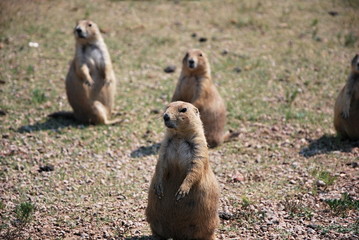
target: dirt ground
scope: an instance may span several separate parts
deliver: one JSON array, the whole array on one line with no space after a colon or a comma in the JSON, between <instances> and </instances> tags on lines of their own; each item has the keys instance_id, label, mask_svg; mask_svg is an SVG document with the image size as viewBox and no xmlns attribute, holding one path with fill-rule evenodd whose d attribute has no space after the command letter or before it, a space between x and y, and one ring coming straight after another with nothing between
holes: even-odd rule
<instances>
[{"instance_id":1,"label":"dirt ground","mask_svg":"<svg viewBox=\"0 0 359 240\"><path fill-rule=\"evenodd\" d=\"M359 2L355 0L249 1L226 0L198 1L128 1L104 0L46 1L0 1L0 239L153 239L144 215L149 184L157 159L157 152L165 130L161 117L162 109L170 100L180 73L181 59L188 48L200 48L209 56L213 79L226 103L228 112L228 129L241 131L238 140L210 150L210 161L221 187L220 225L216 233L217 239L359 239L359 142L338 139L332 125L334 102L350 71L350 62L359 48ZM124 120L121 124L110 126L94 126L63 119L48 119L47 114L62 110L71 110L66 98L64 80L74 53L74 38L72 32L76 20L87 18L94 21L107 33L103 35L111 56L118 83L115 107L116 116ZM166 66L176 66L175 73L164 73Z\"/></svg>"}]
</instances>

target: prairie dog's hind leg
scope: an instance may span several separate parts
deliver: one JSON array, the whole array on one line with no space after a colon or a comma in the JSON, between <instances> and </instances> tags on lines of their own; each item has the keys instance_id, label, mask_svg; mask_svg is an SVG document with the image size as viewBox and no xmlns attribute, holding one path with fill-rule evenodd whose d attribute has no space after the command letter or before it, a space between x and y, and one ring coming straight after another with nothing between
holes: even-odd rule
<instances>
[{"instance_id":1,"label":"prairie dog's hind leg","mask_svg":"<svg viewBox=\"0 0 359 240\"><path fill-rule=\"evenodd\" d=\"M97 120L96 118L96 123L104 124L108 125L109 124L114 124L122 122L122 120L118 119L114 119L112 120L108 119L108 112L106 108L101 102L97 101L96 100L93 104L93 112L95 116L96 114Z\"/></svg>"}]
</instances>

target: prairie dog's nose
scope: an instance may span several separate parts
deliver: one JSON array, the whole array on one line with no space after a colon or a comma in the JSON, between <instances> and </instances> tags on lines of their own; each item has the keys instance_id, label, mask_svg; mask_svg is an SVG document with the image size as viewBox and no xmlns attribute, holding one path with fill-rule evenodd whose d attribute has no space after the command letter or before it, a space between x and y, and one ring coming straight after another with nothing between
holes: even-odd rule
<instances>
[{"instance_id":1,"label":"prairie dog's nose","mask_svg":"<svg viewBox=\"0 0 359 240\"><path fill-rule=\"evenodd\" d=\"M192 59L189 59L188 62L191 66L192 65L196 62Z\"/></svg>"},{"instance_id":2,"label":"prairie dog's nose","mask_svg":"<svg viewBox=\"0 0 359 240\"><path fill-rule=\"evenodd\" d=\"M82 31L83 30L79 27L78 27L75 29L77 33L81 33Z\"/></svg>"},{"instance_id":3,"label":"prairie dog's nose","mask_svg":"<svg viewBox=\"0 0 359 240\"><path fill-rule=\"evenodd\" d=\"M165 113L163 117L164 121L169 121L170 119L169 115L166 113Z\"/></svg>"}]
</instances>

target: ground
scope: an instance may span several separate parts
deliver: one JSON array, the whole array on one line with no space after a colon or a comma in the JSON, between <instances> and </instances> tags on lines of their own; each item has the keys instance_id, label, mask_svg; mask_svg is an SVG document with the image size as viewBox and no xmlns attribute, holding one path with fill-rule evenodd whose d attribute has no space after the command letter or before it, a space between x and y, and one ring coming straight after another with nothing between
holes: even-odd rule
<instances>
[{"instance_id":1,"label":"ground","mask_svg":"<svg viewBox=\"0 0 359 240\"><path fill-rule=\"evenodd\" d=\"M350 71L350 62L359 47L359 3L355 0L305 0L299 1L273 0L261 1L257 0L169 1L39 1L0 1L0 97L0 239L153 239L144 215L149 184L156 163L158 147L165 130L161 117L162 110L170 100L180 73L181 59L188 48L200 48L209 56L213 79L226 103L228 111L228 129L241 131L238 139L210 151L210 161L221 187L220 225L216 233L217 239L359 239L359 173L358 169L359 143L338 139L333 128L333 104ZM121 124L110 126L88 126L69 120L48 119L47 114L62 110L71 110L64 89L64 80L74 52L74 41L72 30L77 19L90 18L103 29L118 81L115 115L124 120ZM176 66L175 73L164 73L166 66Z\"/></svg>"}]
</instances>

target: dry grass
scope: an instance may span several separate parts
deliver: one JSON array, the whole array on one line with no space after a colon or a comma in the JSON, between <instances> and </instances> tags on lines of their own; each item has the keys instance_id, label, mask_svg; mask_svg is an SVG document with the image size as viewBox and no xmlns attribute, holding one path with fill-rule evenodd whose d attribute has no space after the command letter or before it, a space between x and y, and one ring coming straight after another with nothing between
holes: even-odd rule
<instances>
[{"instance_id":1,"label":"dry grass","mask_svg":"<svg viewBox=\"0 0 359 240\"><path fill-rule=\"evenodd\" d=\"M2 60L0 67L0 109L7 114L0 117L1 148L0 153L0 236L16 228L16 206L25 202L32 202L36 209L31 221L18 237L36 239L102 238L131 239L149 239L150 232L144 218L148 186L157 157L155 153L164 131L160 116L151 112L162 109L172 96L179 73L181 59L188 48L201 48L209 55L214 80L227 104L229 115L228 128L241 130L239 141L229 143L211 151L211 163L222 187L221 210L229 214L229 220L223 220L217 234L219 239L299 239L303 238L346 239L358 237L358 210L347 211L344 217L332 213L322 199L338 199L345 192L355 199L359 197L358 170L347 163L357 162L358 142L343 142L336 138L332 125L332 115L334 100L348 75L350 60L359 47L358 16L359 3L355 0L309 1L233 1L79 1L0 1L0 56ZM64 90L64 79L74 51L73 27L76 19L91 18L107 31L104 36L110 52L119 83L115 111L125 120L124 124L113 126L86 126L69 121L46 119L47 114L60 110L70 110ZM330 185L320 188L315 184L321 171L337 178ZM174 74L164 74L163 68L171 64L178 66ZM39 166L54 164L54 171L39 172ZM39 48L30 48L28 42L39 42ZM200 37L208 38L206 42L199 42ZM241 68L238 74L234 68Z\"/></svg>"}]
</instances>

